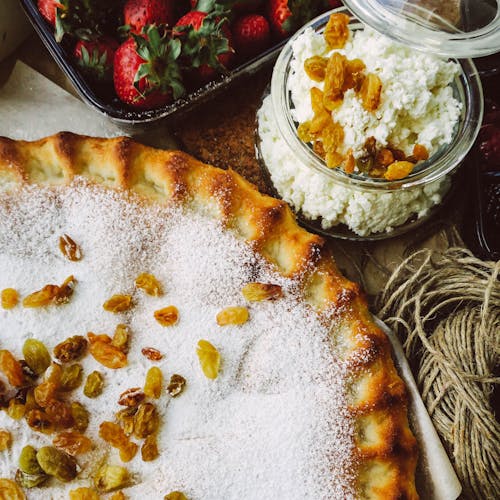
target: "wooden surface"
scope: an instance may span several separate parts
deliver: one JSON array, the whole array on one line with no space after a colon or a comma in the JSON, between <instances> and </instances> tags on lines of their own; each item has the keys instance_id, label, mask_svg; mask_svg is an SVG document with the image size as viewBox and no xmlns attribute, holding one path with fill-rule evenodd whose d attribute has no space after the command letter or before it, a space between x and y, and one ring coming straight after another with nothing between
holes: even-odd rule
<instances>
[{"instance_id":1,"label":"wooden surface","mask_svg":"<svg viewBox=\"0 0 500 500\"><path fill-rule=\"evenodd\" d=\"M136 138L152 146L163 147L172 145L172 137L177 146L203 161L224 168L232 168L247 178L265 192L267 187L254 154L255 112L260 103L263 92L270 79L270 69L258 73L215 100L203 106L181 120L175 120L168 126L164 123L159 124L146 134L139 134ZM444 248L449 245L449 230L456 217L453 205L441 211L436 220L431 221L414 233L377 242L353 242L337 240L329 240L340 269L351 279L361 283L368 294L373 295L379 292L386 282L390 273L408 253L423 247ZM6 80L16 60L21 60L72 94L76 95L70 83L34 33L17 50L12 56L0 63L0 85Z\"/></svg>"}]
</instances>

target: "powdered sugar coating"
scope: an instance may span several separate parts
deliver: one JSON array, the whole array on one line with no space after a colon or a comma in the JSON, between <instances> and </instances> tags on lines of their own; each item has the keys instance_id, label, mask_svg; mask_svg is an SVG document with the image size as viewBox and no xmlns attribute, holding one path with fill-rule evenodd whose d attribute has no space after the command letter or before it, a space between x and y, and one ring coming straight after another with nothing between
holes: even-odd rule
<instances>
[{"instance_id":1,"label":"powdered sugar coating","mask_svg":"<svg viewBox=\"0 0 500 500\"><path fill-rule=\"evenodd\" d=\"M142 385L150 363L139 351L147 345L159 349L165 357L157 363L166 379L176 372L187 378L187 386L181 397L170 400L165 393L158 402L162 423L159 439L160 459L149 463L142 462L139 454L127 465L137 483L125 491L132 499L145 495L158 499L171 490L183 490L190 499L318 498L351 498L350 469L352 449L352 424L346 414L344 395L344 367L335 357L326 328L298 297L296 281L285 279L268 267L249 247L207 217L140 203L114 191L95 188L78 181L72 188L26 188L14 194L0 194L0 289L13 286L23 296L49 283L60 283L71 273L79 280L70 304L42 309L0 310L2 346L21 358L21 346L30 336L43 341L51 349L67 336L89 332L112 334L117 322L129 323L133 333L128 367L115 371L104 368L88 355L82 361L86 375L96 369L105 374L104 395L88 400L79 388L71 397L82 402L92 414L88 434L98 444L95 450L78 458L83 472L69 485L53 482L48 487L28 491L28 498L60 498L73 488L90 484L90 477L101 459L120 464L116 451L108 449L97 436L99 422L113 419L119 394L128 388ZM246 304L239 290L248 280L282 284L286 298L273 302L249 304L250 322L241 326L220 328L214 318L223 307ZM23 420L17 422L0 412L0 428L10 429L15 442L9 451L0 454L0 476L13 478L21 448L28 443L38 446L49 444L52 437L32 432ZM220 350L223 368L215 382L205 378L198 364L195 347L199 339L207 339ZM151 272L162 282L166 295L155 298L133 289L134 278L142 272ZM115 315L102 310L102 303L114 293L132 293L135 303L131 312ZM66 232L82 247L83 259L79 262L68 262L58 250L58 237ZM180 320L175 327L163 328L153 318L154 311L171 303L179 308Z\"/></svg>"}]
</instances>

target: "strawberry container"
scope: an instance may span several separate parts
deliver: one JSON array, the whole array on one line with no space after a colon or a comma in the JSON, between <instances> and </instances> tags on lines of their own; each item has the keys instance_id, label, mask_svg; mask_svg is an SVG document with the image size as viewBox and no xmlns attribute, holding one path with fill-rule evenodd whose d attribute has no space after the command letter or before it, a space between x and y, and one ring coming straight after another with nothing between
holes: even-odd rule
<instances>
[{"instance_id":1,"label":"strawberry container","mask_svg":"<svg viewBox=\"0 0 500 500\"><path fill-rule=\"evenodd\" d=\"M131 130L145 129L161 120L171 120L189 112L198 106L229 89L234 83L253 74L262 68L274 62L286 41L284 40L276 43L258 56L253 58L230 70L228 74L221 76L205 85L168 105L151 110L134 109L121 102L114 93L112 84L102 85L90 84L82 74L72 58L72 45L65 37L61 43L57 43L54 36L52 27L48 25L39 12L36 0L20 0L21 5L36 31L54 59L68 78L83 101L92 108L103 114L126 130Z\"/></svg>"}]
</instances>

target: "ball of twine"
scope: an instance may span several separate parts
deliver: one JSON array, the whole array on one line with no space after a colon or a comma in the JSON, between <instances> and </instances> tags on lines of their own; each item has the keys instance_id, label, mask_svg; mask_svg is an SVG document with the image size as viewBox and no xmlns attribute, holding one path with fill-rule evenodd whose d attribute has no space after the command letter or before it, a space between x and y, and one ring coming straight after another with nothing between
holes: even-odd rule
<instances>
[{"instance_id":1,"label":"ball of twine","mask_svg":"<svg viewBox=\"0 0 500 500\"><path fill-rule=\"evenodd\" d=\"M451 248L442 253L427 249L419 251L408 258L395 270L375 304L379 317L394 329L402 341L429 413L462 483L465 498L497 498L500 487L500 426L495 418L491 399L494 387L500 380L495 374L500 362L500 262L484 262L476 258L465 248Z\"/></svg>"}]
</instances>

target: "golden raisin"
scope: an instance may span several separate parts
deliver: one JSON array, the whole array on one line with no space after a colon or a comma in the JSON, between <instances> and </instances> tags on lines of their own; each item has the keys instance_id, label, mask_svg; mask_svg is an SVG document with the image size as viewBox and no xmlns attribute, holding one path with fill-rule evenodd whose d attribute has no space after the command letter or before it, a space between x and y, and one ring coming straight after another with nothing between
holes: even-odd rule
<instances>
[{"instance_id":1,"label":"golden raisin","mask_svg":"<svg viewBox=\"0 0 500 500\"><path fill-rule=\"evenodd\" d=\"M159 454L156 436L152 434L147 436L141 448L141 457L144 462L152 461L158 458Z\"/></svg>"},{"instance_id":2,"label":"golden raisin","mask_svg":"<svg viewBox=\"0 0 500 500\"><path fill-rule=\"evenodd\" d=\"M310 142L315 138L311 135L310 130L311 123L312 122L309 121L302 123L297 127L297 134L300 140L307 143L308 142Z\"/></svg>"},{"instance_id":3,"label":"golden raisin","mask_svg":"<svg viewBox=\"0 0 500 500\"><path fill-rule=\"evenodd\" d=\"M64 402L56 400L49 402L49 403L45 409L45 413L55 427L59 429L67 429L74 426L75 422L73 416L72 409L70 405Z\"/></svg>"},{"instance_id":4,"label":"golden raisin","mask_svg":"<svg viewBox=\"0 0 500 500\"><path fill-rule=\"evenodd\" d=\"M1 306L5 309L12 309L18 304L19 298L18 292L12 288L7 288L2 290L1 295Z\"/></svg>"},{"instance_id":5,"label":"golden raisin","mask_svg":"<svg viewBox=\"0 0 500 500\"><path fill-rule=\"evenodd\" d=\"M124 462L128 462L133 459L137 452L139 447L136 443L132 442L128 442L128 443L119 449L119 451L120 459Z\"/></svg>"},{"instance_id":6,"label":"golden raisin","mask_svg":"<svg viewBox=\"0 0 500 500\"><path fill-rule=\"evenodd\" d=\"M122 428L117 424L109 421L105 421L100 424L99 429L99 435L103 440L107 442L112 446L119 449L126 446L129 442L129 438L125 434Z\"/></svg>"},{"instance_id":7,"label":"golden raisin","mask_svg":"<svg viewBox=\"0 0 500 500\"><path fill-rule=\"evenodd\" d=\"M76 461L74 458L63 451L51 446L46 446L39 449L37 453L37 460L44 472L49 475L54 477L63 482L68 482L74 479L77 474L77 466Z\"/></svg>"},{"instance_id":8,"label":"golden raisin","mask_svg":"<svg viewBox=\"0 0 500 500\"><path fill-rule=\"evenodd\" d=\"M54 349L54 356L61 362L65 363L76 360L80 358L85 354L88 345L88 341L84 337L79 335L74 336L70 337L65 340L57 345Z\"/></svg>"},{"instance_id":9,"label":"golden raisin","mask_svg":"<svg viewBox=\"0 0 500 500\"><path fill-rule=\"evenodd\" d=\"M121 394L117 403L122 406L134 407L139 405L145 398L144 392L138 387L128 389Z\"/></svg>"},{"instance_id":10,"label":"golden raisin","mask_svg":"<svg viewBox=\"0 0 500 500\"><path fill-rule=\"evenodd\" d=\"M104 310L114 313L122 312L127 311L131 308L132 304L132 297L129 295L119 294L115 294L106 301L103 305Z\"/></svg>"},{"instance_id":11,"label":"golden raisin","mask_svg":"<svg viewBox=\"0 0 500 500\"><path fill-rule=\"evenodd\" d=\"M179 314L178 310L175 306L171 305L154 312L154 316L160 325L165 327L174 325L178 322Z\"/></svg>"},{"instance_id":12,"label":"golden raisin","mask_svg":"<svg viewBox=\"0 0 500 500\"><path fill-rule=\"evenodd\" d=\"M323 95L324 97L323 91L319 89L316 87L312 87L310 90L310 96L311 106L313 111L316 116L317 114L325 111L323 103Z\"/></svg>"},{"instance_id":13,"label":"golden raisin","mask_svg":"<svg viewBox=\"0 0 500 500\"><path fill-rule=\"evenodd\" d=\"M377 75L371 73L366 76L364 80L360 90L360 96L362 100L362 104L364 108L368 111L375 111L379 107L381 96L382 87L382 83L380 79Z\"/></svg>"},{"instance_id":14,"label":"golden raisin","mask_svg":"<svg viewBox=\"0 0 500 500\"><path fill-rule=\"evenodd\" d=\"M48 381L46 380L38 385L34 390L34 397L36 402L40 407L44 408L52 401L56 398L58 387L54 382Z\"/></svg>"},{"instance_id":15,"label":"golden raisin","mask_svg":"<svg viewBox=\"0 0 500 500\"><path fill-rule=\"evenodd\" d=\"M340 13L333 13L330 17L324 31L324 37L329 49L340 49L344 47L349 37L349 30L348 26L350 18L346 14Z\"/></svg>"},{"instance_id":16,"label":"golden raisin","mask_svg":"<svg viewBox=\"0 0 500 500\"><path fill-rule=\"evenodd\" d=\"M174 491L169 493L164 496L164 500L188 500L187 498L182 492L178 491Z\"/></svg>"},{"instance_id":17,"label":"golden raisin","mask_svg":"<svg viewBox=\"0 0 500 500\"><path fill-rule=\"evenodd\" d=\"M42 410L34 409L29 411L26 415L26 421L29 426L35 431L40 432L49 433L53 431L53 426L52 422L48 416Z\"/></svg>"},{"instance_id":18,"label":"golden raisin","mask_svg":"<svg viewBox=\"0 0 500 500\"><path fill-rule=\"evenodd\" d=\"M85 396L92 398L96 398L102 393L104 385L104 379L102 374L98 371L94 371L88 375L83 391Z\"/></svg>"},{"instance_id":19,"label":"golden raisin","mask_svg":"<svg viewBox=\"0 0 500 500\"><path fill-rule=\"evenodd\" d=\"M324 80L325 76L325 72L327 64L328 59L317 55L309 58L304 62L304 67L305 71L309 78L315 81L320 82Z\"/></svg>"},{"instance_id":20,"label":"golden raisin","mask_svg":"<svg viewBox=\"0 0 500 500\"><path fill-rule=\"evenodd\" d=\"M138 448L137 444L130 441L128 437L120 426L112 422L102 422L99 428L99 436L111 445L119 450L121 460L127 462L133 458L137 452Z\"/></svg>"},{"instance_id":21,"label":"golden raisin","mask_svg":"<svg viewBox=\"0 0 500 500\"><path fill-rule=\"evenodd\" d=\"M137 413L137 408L133 408L129 407L122 410L116 413L116 418L126 435L129 436L133 433L134 429L134 418L136 411Z\"/></svg>"},{"instance_id":22,"label":"golden raisin","mask_svg":"<svg viewBox=\"0 0 500 500\"><path fill-rule=\"evenodd\" d=\"M281 298L283 294L281 286L274 284L269 284L256 282L246 283L242 290L242 293L245 299L251 302L256 302L266 300L275 300Z\"/></svg>"},{"instance_id":23,"label":"golden raisin","mask_svg":"<svg viewBox=\"0 0 500 500\"><path fill-rule=\"evenodd\" d=\"M117 491L119 492L116 492L111 496L109 500L126 500L125 494L121 491Z\"/></svg>"},{"instance_id":24,"label":"golden raisin","mask_svg":"<svg viewBox=\"0 0 500 500\"><path fill-rule=\"evenodd\" d=\"M80 386L82 382L83 376L83 367L78 363L70 365L65 365L62 370L60 386L60 391L66 392L74 390Z\"/></svg>"},{"instance_id":25,"label":"golden raisin","mask_svg":"<svg viewBox=\"0 0 500 500\"><path fill-rule=\"evenodd\" d=\"M135 283L136 287L141 289L145 291L148 295L155 296L161 296L163 293L161 285L154 275L146 273L142 273L136 278Z\"/></svg>"},{"instance_id":26,"label":"golden raisin","mask_svg":"<svg viewBox=\"0 0 500 500\"><path fill-rule=\"evenodd\" d=\"M24 384L25 380L24 374L22 368L22 366L19 361L15 359L11 352L7 350L0 350L0 369L6 376L10 384L16 387L20 387Z\"/></svg>"},{"instance_id":27,"label":"golden raisin","mask_svg":"<svg viewBox=\"0 0 500 500\"><path fill-rule=\"evenodd\" d=\"M80 248L70 236L65 234L59 238L59 248L62 253L68 260L73 261L77 261L81 260L82 254Z\"/></svg>"},{"instance_id":28,"label":"golden raisin","mask_svg":"<svg viewBox=\"0 0 500 500\"><path fill-rule=\"evenodd\" d=\"M0 429L0 452L9 449L12 443L12 436L10 432L4 429Z\"/></svg>"},{"instance_id":29,"label":"golden raisin","mask_svg":"<svg viewBox=\"0 0 500 500\"><path fill-rule=\"evenodd\" d=\"M249 315L248 309L245 307L228 307L218 313L216 317L217 324L220 326L231 325L240 325L245 323L248 321Z\"/></svg>"},{"instance_id":30,"label":"golden raisin","mask_svg":"<svg viewBox=\"0 0 500 500\"><path fill-rule=\"evenodd\" d=\"M202 370L206 377L210 379L214 379L217 378L220 366L220 355L217 349L209 342L205 340L201 340L198 342L197 353Z\"/></svg>"},{"instance_id":31,"label":"golden raisin","mask_svg":"<svg viewBox=\"0 0 500 500\"><path fill-rule=\"evenodd\" d=\"M59 287L56 285L45 285L41 290L34 292L30 294L24 298L22 303L24 307L33 308L44 307L50 305L55 299L59 291Z\"/></svg>"},{"instance_id":32,"label":"golden raisin","mask_svg":"<svg viewBox=\"0 0 500 500\"><path fill-rule=\"evenodd\" d=\"M77 402L71 402L71 412L74 422L74 428L81 432L85 432L88 426L89 422L89 413L85 407L81 403Z\"/></svg>"},{"instance_id":33,"label":"golden raisin","mask_svg":"<svg viewBox=\"0 0 500 500\"><path fill-rule=\"evenodd\" d=\"M342 104L343 98L343 91L345 70L347 62L346 57L335 51L329 58L326 70L323 93L323 106L329 111L333 111Z\"/></svg>"},{"instance_id":34,"label":"golden raisin","mask_svg":"<svg viewBox=\"0 0 500 500\"><path fill-rule=\"evenodd\" d=\"M344 72L344 83L342 89L343 93L350 89L355 89L355 91L359 91L365 78L364 71L366 67L362 60L359 59L347 60Z\"/></svg>"},{"instance_id":35,"label":"golden raisin","mask_svg":"<svg viewBox=\"0 0 500 500\"><path fill-rule=\"evenodd\" d=\"M327 151L325 157L325 161L326 165L330 168L335 168L339 166L343 162L344 158L343 156L335 151Z\"/></svg>"},{"instance_id":36,"label":"golden raisin","mask_svg":"<svg viewBox=\"0 0 500 500\"><path fill-rule=\"evenodd\" d=\"M27 365L31 368L36 375L40 375L44 373L51 364L51 357L46 347L41 341L34 339L27 339L23 345L22 352Z\"/></svg>"},{"instance_id":37,"label":"golden raisin","mask_svg":"<svg viewBox=\"0 0 500 500\"><path fill-rule=\"evenodd\" d=\"M130 475L126 468L120 466L104 464L98 471L94 479L94 483L98 490L105 492L109 492L126 487L130 482Z\"/></svg>"},{"instance_id":38,"label":"golden raisin","mask_svg":"<svg viewBox=\"0 0 500 500\"><path fill-rule=\"evenodd\" d=\"M134 435L138 438L142 439L156 432L159 427L159 416L155 406L151 403L142 403L134 416Z\"/></svg>"},{"instance_id":39,"label":"golden raisin","mask_svg":"<svg viewBox=\"0 0 500 500\"><path fill-rule=\"evenodd\" d=\"M127 356L117 347L109 343L102 340L98 340L90 343L89 351L94 358L100 363L105 366L112 369L118 369L127 365Z\"/></svg>"},{"instance_id":40,"label":"golden raisin","mask_svg":"<svg viewBox=\"0 0 500 500\"><path fill-rule=\"evenodd\" d=\"M7 413L12 419L17 420L21 419L25 414L26 412L26 408L25 404L18 402L14 399L10 399L8 407L6 410Z\"/></svg>"},{"instance_id":41,"label":"golden raisin","mask_svg":"<svg viewBox=\"0 0 500 500\"><path fill-rule=\"evenodd\" d=\"M37 451L32 445L27 445L22 448L18 461L19 467L24 473L31 475L43 474L43 471L37 461L36 456Z\"/></svg>"},{"instance_id":42,"label":"golden raisin","mask_svg":"<svg viewBox=\"0 0 500 500\"><path fill-rule=\"evenodd\" d=\"M395 161L393 154L390 149L384 148L377 152L375 160L375 165L380 166L386 167Z\"/></svg>"},{"instance_id":43,"label":"golden raisin","mask_svg":"<svg viewBox=\"0 0 500 500\"><path fill-rule=\"evenodd\" d=\"M69 492L69 500L99 500L100 498L97 492L90 488L85 487L81 487L76 489Z\"/></svg>"},{"instance_id":44,"label":"golden raisin","mask_svg":"<svg viewBox=\"0 0 500 500\"><path fill-rule=\"evenodd\" d=\"M171 376L170 382L166 389L168 394L172 397L175 397L182 393L183 390L186 383L186 382L185 378L180 375L176 374L175 374Z\"/></svg>"},{"instance_id":45,"label":"golden raisin","mask_svg":"<svg viewBox=\"0 0 500 500\"><path fill-rule=\"evenodd\" d=\"M147 372L145 381L144 390L145 395L150 398L158 399L161 394L162 385L163 381L163 376L161 370L157 367L151 367Z\"/></svg>"},{"instance_id":46,"label":"golden raisin","mask_svg":"<svg viewBox=\"0 0 500 500\"><path fill-rule=\"evenodd\" d=\"M111 344L116 347L124 353L127 354L129 349L130 333L131 335L130 329L127 325L123 324L118 324L115 329L115 330Z\"/></svg>"},{"instance_id":47,"label":"golden raisin","mask_svg":"<svg viewBox=\"0 0 500 500\"><path fill-rule=\"evenodd\" d=\"M340 124L332 120L330 124L322 131L322 141L326 152L335 152L338 147L342 145L344 138L344 130Z\"/></svg>"},{"instance_id":48,"label":"golden raisin","mask_svg":"<svg viewBox=\"0 0 500 500\"><path fill-rule=\"evenodd\" d=\"M351 150L350 152L349 150L344 166L344 171L347 173L353 173L355 168L355 160Z\"/></svg>"},{"instance_id":49,"label":"golden raisin","mask_svg":"<svg viewBox=\"0 0 500 500\"><path fill-rule=\"evenodd\" d=\"M413 148L413 155L417 161L421 161L426 160L429 158L429 153L426 147L420 144L416 144Z\"/></svg>"},{"instance_id":50,"label":"golden raisin","mask_svg":"<svg viewBox=\"0 0 500 500\"><path fill-rule=\"evenodd\" d=\"M408 176L412 171L415 165L413 163L406 161L396 161L388 166L387 170L384 175L385 179L390 180L397 180L402 179Z\"/></svg>"},{"instance_id":51,"label":"golden raisin","mask_svg":"<svg viewBox=\"0 0 500 500\"><path fill-rule=\"evenodd\" d=\"M69 276L58 288L58 290L54 299L54 302L59 305L68 303L74 291L76 280L73 276Z\"/></svg>"},{"instance_id":52,"label":"golden raisin","mask_svg":"<svg viewBox=\"0 0 500 500\"><path fill-rule=\"evenodd\" d=\"M154 348L150 347L146 347L141 349L141 353L147 358L152 361L156 361L160 360L164 357L163 356L160 351Z\"/></svg>"},{"instance_id":53,"label":"golden raisin","mask_svg":"<svg viewBox=\"0 0 500 500\"><path fill-rule=\"evenodd\" d=\"M63 450L70 455L74 456L80 454L88 452L92 449L92 442L90 439L79 432L75 431L66 431L62 432L55 437L53 441L54 446L58 448Z\"/></svg>"},{"instance_id":54,"label":"golden raisin","mask_svg":"<svg viewBox=\"0 0 500 500\"><path fill-rule=\"evenodd\" d=\"M13 481L14 480L4 478L0 478L0 499L5 500L26 500L26 496L20 486Z\"/></svg>"}]
</instances>

